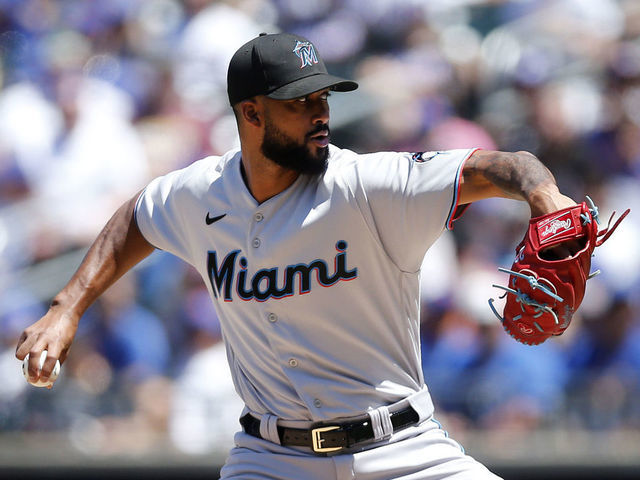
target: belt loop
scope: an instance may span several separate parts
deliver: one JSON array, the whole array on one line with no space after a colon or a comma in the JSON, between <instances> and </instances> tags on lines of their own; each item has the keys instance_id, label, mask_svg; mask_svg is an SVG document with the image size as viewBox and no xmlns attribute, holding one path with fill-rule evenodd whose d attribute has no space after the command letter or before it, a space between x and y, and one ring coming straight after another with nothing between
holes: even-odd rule
<instances>
[{"instance_id":1,"label":"belt loop","mask_svg":"<svg viewBox=\"0 0 640 480\"><path fill-rule=\"evenodd\" d=\"M379 407L381 420L382 421L383 437L389 437L393 434L394 428L392 423L390 414L389 409L386 405Z\"/></svg>"},{"instance_id":2,"label":"belt loop","mask_svg":"<svg viewBox=\"0 0 640 480\"><path fill-rule=\"evenodd\" d=\"M368 411L374 435L374 440L378 441L384 438L390 437L393 433L393 427L388 407L386 406L381 406L374 410Z\"/></svg>"},{"instance_id":3,"label":"belt loop","mask_svg":"<svg viewBox=\"0 0 640 480\"><path fill-rule=\"evenodd\" d=\"M278 417L275 416L268 413L266 413L261 416L260 421L260 434L262 438L270 441L279 445L282 444L278 433L277 424Z\"/></svg>"},{"instance_id":4,"label":"belt loop","mask_svg":"<svg viewBox=\"0 0 640 480\"><path fill-rule=\"evenodd\" d=\"M408 402L413 409L418 413L419 417L418 423L420 423L432 416L434 412L434 408L432 400L428 390L425 385L421 391L408 397Z\"/></svg>"}]
</instances>

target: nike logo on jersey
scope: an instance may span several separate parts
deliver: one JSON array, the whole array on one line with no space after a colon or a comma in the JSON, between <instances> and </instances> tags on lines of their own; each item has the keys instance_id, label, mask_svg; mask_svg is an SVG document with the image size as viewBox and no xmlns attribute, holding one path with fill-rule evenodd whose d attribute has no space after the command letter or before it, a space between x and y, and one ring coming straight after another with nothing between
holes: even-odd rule
<instances>
[{"instance_id":1,"label":"nike logo on jersey","mask_svg":"<svg viewBox=\"0 0 640 480\"><path fill-rule=\"evenodd\" d=\"M220 216L210 217L210 215L208 211L206 215L205 221L207 225L210 225L220 220L226 216L226 214L218 215Z\"/></svg>"},{"instance_id":2,"label":"nike logo on jersey","mask_svg":"<svg viewBox=\"0 0 640 480\"><path fill-rule=\"evenodd\" d=\"M248 262L245 256L240 256L240 250L235 250L227 254L219 265L217 252L213 251L208 252L207 269L211 286L216 299L220 296L227 302L233 301L233 286L238 297L246 301L254 299L258 301L264 301L270 298L278 299L298 294L305 294L311 291L314 277L322 287L329 287L340 281L348 281L357 277L357 268L349 269L347 265L347 242L341 240L336 243L336 253L333 263L333 272L330 271L329 264L321 259L317 259L307 264L301 263L285 267L283 274L278 276L279 267L258 270L251 278L248 274Z\"/></svg>"}]
</instances>

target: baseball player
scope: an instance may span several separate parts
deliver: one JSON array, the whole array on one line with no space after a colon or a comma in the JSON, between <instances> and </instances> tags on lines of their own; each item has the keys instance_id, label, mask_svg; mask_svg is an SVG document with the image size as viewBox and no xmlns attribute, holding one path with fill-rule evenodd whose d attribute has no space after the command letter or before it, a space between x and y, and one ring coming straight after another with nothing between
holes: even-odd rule
<instances>
[{"instance_id":1,"label":"baseball player","mask_svg":"<svg viewBox=\"0 0 640 480\"><path fill-rule=\"evenodd\" d=\"M99 235L74 276L53 301L45 316L22 332L15 355L22 360L30 352L29 375L35 380L41 350L49 350L40 378L46 380L57 359L65 360L82 314L114 281L157 248L168 251L195 266L206 284L219 317L235 387L246 406L240 421L242 428L222 472L223 479L496 479L495 475L465 453L434 418L434 407L421 370L419 334L419 269L426 250L471 202L489 197L508 197L527 201L536 216L576 203L559 192L552 174L531 154L485 151L470 149L423 153L382 152L362 155L330 145L328 97L332 91L344 92L356 89L358 84L329 74L311 41L291 34L262 35L238 49L228 68L228 96L237 120L242 148L203 159L155 180L117 211Z\"/></svg>"}]
</instances>

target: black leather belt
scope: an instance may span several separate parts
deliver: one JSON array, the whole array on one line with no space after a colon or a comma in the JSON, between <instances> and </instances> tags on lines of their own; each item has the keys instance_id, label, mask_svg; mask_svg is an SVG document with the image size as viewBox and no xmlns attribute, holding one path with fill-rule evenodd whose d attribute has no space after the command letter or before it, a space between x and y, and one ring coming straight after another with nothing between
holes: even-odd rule
<instances>
[{"instance_id":1,"label":"black leather belt","mask_svg":"<svg viewBox=\"0 0 640 480\"><path fill-rule=\"evenodd\" d=\"M333 453L370 441L375 438L369 415L362 415L351 419L347 422L321 423L315 424L309 429L300 429L278 426L277 429L281 444L285 446L302 446L311 448L314 452L320 454ZM403 409L389 413L394 433L418 423L420 415L410 406ZM240 418L240 422L245 432L255 437L263 439L260 433L260 420L255 418L249 413Z\"/></svg>"}]
</instances>

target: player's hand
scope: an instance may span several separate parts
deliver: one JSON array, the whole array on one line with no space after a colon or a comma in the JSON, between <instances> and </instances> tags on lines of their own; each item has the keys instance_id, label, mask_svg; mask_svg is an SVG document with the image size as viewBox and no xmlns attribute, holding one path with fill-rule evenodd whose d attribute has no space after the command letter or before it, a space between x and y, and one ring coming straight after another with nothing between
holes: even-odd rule
<instances>
[{"instance_id":1,"label":"player's hand","mask_svg":"<svg viewBox=\"0 0 640 480\"><path fill-rule=\"evenodd\" d=\"M47 313L39 320L25 329L20 336L16 349L16 357L22 361L28 353L30 357L28 371L30 381L35 382L39 380L48 381L57 359L62 364L66 358L77 329L79 319L57 307L51 307ZM41 371L39 373L39 359L43 350L47 350L48 354Z\"/></svg>"},{"instance_id":2,"label":"player's hand","mask_svg":"<svg viewBox=\"0 0 640 480\"><path fill-rule=\"evenodd\" d=\"M571 198L559 192L556 185L548 184L541 187L531 194L530 200L528 200L531 211L531 218L546 215L553 212L577 205L577 203Z\"/></svg>"},{"instance_id":3,"label":"player's hand","mask_svg":"<svg viewBox=\"0 0 640 480\"><path fill-rule=\"evenodd\" d=\"M532 196L533 199L530 204L532 218L541 216L577 205L573 199L559 192L556 186L547 186ZM542 257L548 260L559 260L572 257L584 247L583 243L575 240L569 242L565 242L559 245L542 250L540 253Z\"/></svg>"}]
</instances>

